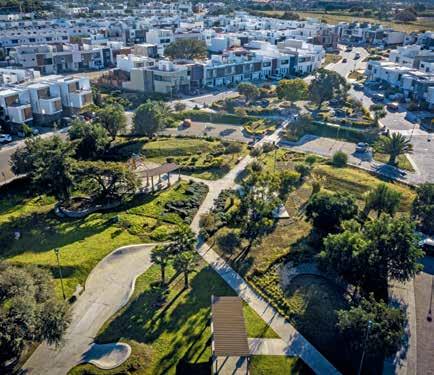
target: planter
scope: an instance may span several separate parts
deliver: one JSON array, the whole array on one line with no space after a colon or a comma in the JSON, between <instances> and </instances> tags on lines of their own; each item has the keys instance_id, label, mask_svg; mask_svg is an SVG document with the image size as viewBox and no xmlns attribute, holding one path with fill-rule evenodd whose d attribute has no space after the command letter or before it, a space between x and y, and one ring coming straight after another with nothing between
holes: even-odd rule
<instances>
[{"instance_id":1,"label":"planter","mask_svg":"<svg viewBox=\"0 0 434 375\"><path fill-rule=\"evenodd\" d=\"M83 218L92 213L99 211L104 211L113 209L121 205L122 201L116 201L102 205L95 205L85 209L79 209L75 210L62 207L61 203L58 203L55 208L55 212L57 216L64 218L64 217L76 219Z\"/></svg>"}]
</instances>

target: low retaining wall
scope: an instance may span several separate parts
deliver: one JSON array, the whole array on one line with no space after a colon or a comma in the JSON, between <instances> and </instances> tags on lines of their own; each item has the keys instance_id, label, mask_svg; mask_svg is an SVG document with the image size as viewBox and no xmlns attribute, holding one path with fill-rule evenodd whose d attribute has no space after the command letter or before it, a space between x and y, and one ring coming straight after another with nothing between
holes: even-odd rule
<instances>
[{"instance_id":1,"label":"low retaining wall","mask_svg":"<svg viewBox=\"0 0 434 375\"><path fill-rule=\"evenodd\" d=\"M82 210L70 210L63 207L58 203L55 208L55 212L57 216L62 217L75 218L73 219L83 218L92 213L99 211L109 210L117 207L121 205L122 201L119 201L104 205L98 205Z\"/></svg>"}]
</instances>

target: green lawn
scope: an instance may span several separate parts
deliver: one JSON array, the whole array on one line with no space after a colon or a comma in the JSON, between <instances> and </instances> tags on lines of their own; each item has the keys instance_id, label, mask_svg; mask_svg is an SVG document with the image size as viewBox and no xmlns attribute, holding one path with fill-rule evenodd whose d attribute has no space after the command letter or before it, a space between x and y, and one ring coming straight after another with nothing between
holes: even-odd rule
<instances>
[{"instance_id":1,"label":"green lawn","mask_svg":"<svg viewBox=\"0 0 434 375\"><path fill-rule=\"evenodd\" d=\"M397 165L398 168L406 170L414 173L414 169L412 165L408 159L406 155L399 155L397 159L398 164ZM373 156L374 160L384 163L387 163L389 159L389 155L380 153L378 152L374 152Z\"/></svg>"},{"instance_id":2,"label":"green lawn","mask_svg":"<svg viewBox=\"0 0 434 375\"><path fill-rule=\"evenodd\" d=\"M225 147L222 141L218 140L212 140L201 138L160 138L155 140L149 141L143 138L134 139L119 145L115 147L117 154L124 159L134 154L142 154L149 162L162 163L169 161L174 162L181 166L182 172L200 178L214 180L223 177L235 164L238 158L247 153L247 146L243 143L225 141L224 143L239 144L241 148L241 152L225 153Z\"/></svg>"},{"instance_id":3,"label":"green lawn","mask_svg":"<svg viewBox=\"0 0 434 375\"><path fill-rule=\"evenodd\" d=\"M133 356L120 367L112 371L101 371L90 365L84 365L76 367L69 373L74 375L91 374L117 374L134 369L134 374L173 374L177 373L194 374L210 373L211 338L210 323L210 313L211 295L235 295L234 291L210 268L201 264L192 276L191 290L183 290L183 276L173 278L174 272L172 268L168 268L168 277L172 279L169 288L169 292L161 304L162 297L161 290L155 287L155 283L160 277L159 267L153 266L137 279L135 292L129 304L103 327L97 340L102 343L111 342L118 340L129 343L133 349ZM246 305L244 311L248 336L255 337L276 337L275 333Z\"/></svg>"},{"instance_id":4,"label":"green lawn","mask_svg":"<svg viewBox=\"0 0 434 375\"><path fill-rule=\"evenodd\" d=\"M314 374L300 359L295 357L275 356L252 356L249 369L251 375L301 375Z\"/></svg>"},{"instance_id":5,"label":"green lawn","mask_svg":"<svg viewBox=\"0 0 434 375\"><path fill-rule=\"evenodd\" d=\"M165 210L164 206L167 201L184 200L190 198L186 191L189 185L186 181L154 196L141 196L111 212L101 213L95 213L83 219L71 220L61 220L52 212L54 200L46 197L28 198L21 198L21 203L12 206L6 198L0 202L0 241L1 245L0 258L14 264L33 264L45 267L52 271L54 276L58 277L54 248L59 248L66 293L68 297L74 292L78 283L84 285L87 275L103 257L120 246L137 243L167 240L172 232L177 231L178 225L185 222L178 214ZM56 290L60 296L60 280L56 278ZM13 234L17 230L22 236L17 240L13 239ZM111 220L117 215L117 223Z\"/></svg>"}]
</instances>

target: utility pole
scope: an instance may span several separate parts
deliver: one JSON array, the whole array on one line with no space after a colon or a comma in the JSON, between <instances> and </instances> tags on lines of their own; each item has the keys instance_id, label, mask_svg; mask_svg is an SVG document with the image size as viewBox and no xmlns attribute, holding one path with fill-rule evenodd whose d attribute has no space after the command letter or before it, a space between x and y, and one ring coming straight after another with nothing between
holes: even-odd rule
<instances>
[{"instance_id":1,"label":"utility pole","mask_svg":"<svg viewBox=\"0 0 434 375\"><path fill-rule=\"evenodd\" d=\"M358 372L358 375L361 375L363 366L363 363L365 355L366 349L366 345L370 330L372 325L372 321L368 319L368 323L366 332L364 342L362 355Z\"/></svg>"},{"instance_id":2,"label":"utility pole","mask_svg":"<svg viewBox=\"0 0 434 375\"><path fill-rule=\"evenodd\" d=\"M65 292L64 289L63 280L60 263L60 258L59 256L60 250L59 248L55 248L54 251L56 255L58 266L58 270L60 278L62 291L63 299L66 300Z\"/></svg>"}]
</instances>

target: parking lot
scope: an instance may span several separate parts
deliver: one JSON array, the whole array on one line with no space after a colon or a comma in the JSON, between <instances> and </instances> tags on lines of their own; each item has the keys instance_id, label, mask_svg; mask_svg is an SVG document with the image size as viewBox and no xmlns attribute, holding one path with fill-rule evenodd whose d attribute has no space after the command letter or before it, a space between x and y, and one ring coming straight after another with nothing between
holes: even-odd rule
<instances>
[{"instance_id":1,"label":"parking lot","mask_svg":"<svg viewBox=\"0 0 434 375\"><path fill-rule=\"evenodd\" d=\"M179 126L178 128L168 128L164 130L161 134L179 135L190 136L209 136L217 138L243 142L248 143L253 139L248 135L246 133L241 125L221 124L201 122L192 122L192 126L188 127Z\"/></svg>"}]
</instances>

